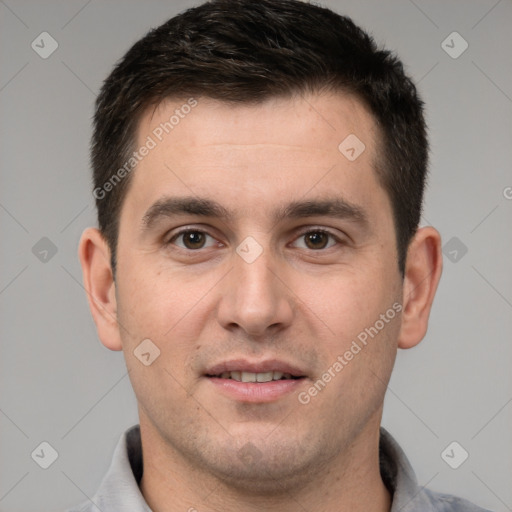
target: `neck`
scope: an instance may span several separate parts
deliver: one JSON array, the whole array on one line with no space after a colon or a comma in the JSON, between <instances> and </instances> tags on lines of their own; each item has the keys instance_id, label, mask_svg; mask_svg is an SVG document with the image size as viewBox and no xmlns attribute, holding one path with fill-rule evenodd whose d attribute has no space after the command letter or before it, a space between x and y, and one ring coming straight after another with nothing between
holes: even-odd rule
<instances>
[{"instance_id":1,"label":"neck","mask_svg":"<svg viewBox=\"0 0 512 512\"><path fill-rule=\"evenodd\" d=\"M173 512L184 511L211 512L216 510L254 512L264 510L270 512L291 512L301 508L309 511L336 512L389 512L391 505L391 497L382 480L379 468L379 435L380 415L369 422L348 447L306 478L289 484L283 483L282 492L269 495L264 492L241 490L192 465L163 441L147 418L140 417L144 472L140 485L141 491L153 512Z\"/></svg>"}]
</instances>

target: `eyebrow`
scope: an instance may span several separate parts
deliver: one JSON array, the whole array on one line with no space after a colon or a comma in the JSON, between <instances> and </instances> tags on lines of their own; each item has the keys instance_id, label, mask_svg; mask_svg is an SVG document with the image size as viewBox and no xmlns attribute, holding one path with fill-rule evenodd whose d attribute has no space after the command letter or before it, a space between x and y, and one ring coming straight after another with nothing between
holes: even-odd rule
<instances>
[{"instance_id":1,"label":"eyebrow","mask_svg":"<svg viewBox=\"0 0 512 512\"><path fill-rule=\"evenodd\" d=\"M170 197L166 196L158 200L147 210L142 219L142 230L146 231L151 229L157 222L164 218L183 215L192 215L211 218L217 218L227 221L233 218L234 214L214 200L189 196L185 197ZM324 216L352 221L367 227L369 223L368 217L363 208L340 198L317 200L295 201L275 209L272 216L273 222L277 223L287 218L292 219L319 216Z\"/></svg>"}]
</instances>

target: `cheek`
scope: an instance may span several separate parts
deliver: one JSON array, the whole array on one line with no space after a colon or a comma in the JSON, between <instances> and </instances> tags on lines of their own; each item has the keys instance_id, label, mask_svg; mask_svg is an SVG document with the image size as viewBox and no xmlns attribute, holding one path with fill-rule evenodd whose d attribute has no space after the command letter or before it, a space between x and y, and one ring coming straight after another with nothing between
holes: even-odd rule
<instances>
[{"instance_id":1,"label":"cheek","mask_svg":"<svg viewBox=\"0 0 512 512\"><path fill-rule=\"evenodd\" d=\"M348 383L363 404L370 400L375 406L383 395L396 357L397 343L401 320L401 307L397 284L393 279L387 279L383 273L378 279L368 279L368 276L356 281L339 302L340 306L337 318L337 342L331 349L331 359L335 360L340 354L343 367L341 381Z\"/></svg>"},{"instance_id":2,"label":"cheek","mask_svg":"<svg viewBox=\"0 0 512 512\"><path fill-rule=\"evenodd\" d=\"M161 352L161 356L165 356L172 346L173 357L177 357L181 346L185 346L187 341L180 334L183 325L188 324L189 331L193 331L194 322L189 322L194 310L193 305L198 302L197 294L189 289L183 289L176 283L148 271L139 272L136 270L145 267L141 265L133 265L133 271L119 273L118 302L118 309L117 314L125 352L132 353L143 340L150 339ZM129 270L126 266L124 270Z\"/></svg>"},{"instance_id":3,"label":"cheek","mask_svg":"<svg viewBox=\"0 0 512 512\"><path fill-rule=\"evenodd\" d=\"M394 300L384 291L372 289L372 293L368 293L358 298L353 295L344 300L339 299L336 306L331 306L329 320L331 329L335 332L323 345L324 352L322 373L315 377L323 382L328 382L323 399L317 405L330 408L332 404L336 404L334 414L338 416L341 423L345 424L348 409L352 410L355 418L361 419L368 416L380 407L395 360L397 349L397 341L401 323L400 303ZM317 388L322 389L323 383L318 383Z\"/></svg>"},{"instance_id":4,"label":"cheek","mask_svg":"<svg viewBox=\"0 0 512 512\"><path fill-rule=\"evenodd\" d=\"M382 269L377 269L372 274L367 271L341 272L337 275L329 276L326 280L314 287L309 287L303 290L303 296L307 298L306 302L312 313L325 324L333 339L334 348L340 349L367 329L374 325L393 305L399 297L397 283L391 279L387 279ZM396 311L392 309L388 316L394 318ZM392 324L388 321L386 328Z\"/></svg>"},{"instance_id":5,"label":"cheek","mask_svg":"<svg viewBox=\"0 0 512 512\"><path fill-rule=\"evenodd\" d=\"M130 280L125 275L121 276L118 303L118 320L121 326L121 334L125 359L134 391L140 404L154 417L161 415L163 423L170 421L166 415L171 413L159 411L159 404L168 403L168 396L174 396L174 401L168 404L169 410L174 410L172 405L188 398L185 389L189 385L190 355L195 352L202 322L197 318L203 313L201 298L205 294L179 284L168 276L147 273L135 276L132 271ZM143 354L149 352L150 364L145 365Z\"/></svg>"},{"instance_id":6,"label":"cheek","mask_svg":"<svg viewBox=\"0 0 512 512\"><path fill-rule=\"evenodd\" d=\"M165 367L169 373L162 372L159 377L164 382L168 382L171 374L183 384L189 380L189 372L198 348L198 340L202 339L204 330L214 331L212 311L214 308L212 291L219 280L219 276L206 273L199 275L186 274L175 271L153 269L141 260L138 265L134 258L131 266L125 265L119 276L118 319L122 326L121 335L127 362L137 376L147 370L133 355L142 340L150 339L160 351L154 366ZM178 384L173 379L167 384L173 388ZM153 385L158 385L158 379L152 378ZM141 268L146 268L142 273L137 271Z\"/></svg>"},{"instance_id":7,"label":"cheek","mask_svg":"<svg viewBox=\"0 0 512 512\"><path fill-rule=\"evenodd\" d=\"M208 281L196 276L186 279L181 273L155 268L142 255L125 265L119 274L119 298L124 316L136 325L151 326L153 331L160 329L160 335L164 335L170 329L182 318L193 312L194 305L199 303L208 289Z\"/></svg>"}]
</instances>

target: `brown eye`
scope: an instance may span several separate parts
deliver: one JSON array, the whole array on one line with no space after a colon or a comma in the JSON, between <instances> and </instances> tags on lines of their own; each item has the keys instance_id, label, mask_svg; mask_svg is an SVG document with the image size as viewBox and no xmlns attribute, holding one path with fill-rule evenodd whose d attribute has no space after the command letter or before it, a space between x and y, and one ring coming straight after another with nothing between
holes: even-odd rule
<instances>
[{"instance_id":1,"label":"brown eye","mask_svg":"<svg viewBox=\"0 0 512 512\"><path fill-rule=\"evenodd\" d=\"M203 247L205 242L205 237L204 233L198 232L188 232L183 234L183 242L185 246L189 249L199 249Z\"/></svg>"},{"instance_id":2,"label":"brown eye","mask_svg":"<svg viewBox=\"0 0 512 512\"><path fill-rule=\"evenodd\" d=\"M329 234L324 232L314 231L316 232L311 232L304 235L304 239L307 247L310 249L322 249L326 247L329 241Z\"/></svg>"},{"instance_id":3,"label":"brown eye","mask_svg":"<svg viewBox=\"0 0 512 512\"><path fill-rule=\"evenodd\" d=\"M336 236L328 231L321 229L315 229L302 233L292 244L297 248L309 250L318 251L329 248L336 245L340 242Z\"/></svg>"},{"instance_id":4,"label":"brown eye","mask_svg":"<svg viewBox=\"0 0 512 512\"><path fill-rule=\"evenodd\" d=\"M191 250L199 250L212 245L215 241L215 239L206 233L201 231L195 230L188 230L175 234L167 244L168 245L176 245L182 249Z\"/></svg>"}]
</instances>

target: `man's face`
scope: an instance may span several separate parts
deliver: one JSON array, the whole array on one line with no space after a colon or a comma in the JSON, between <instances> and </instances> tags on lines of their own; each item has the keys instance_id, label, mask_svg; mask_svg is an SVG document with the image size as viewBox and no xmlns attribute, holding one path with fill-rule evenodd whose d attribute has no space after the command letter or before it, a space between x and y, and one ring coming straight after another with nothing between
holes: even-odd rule
<instances>
[{"instance_id":1,"label":"man's face","mask_svg":"<svg viewBox=\"0 0 512 512\"><path fill-rule=\"evenodd\" d=\"M377 180L374 163L379 161L376 127L370 114L356 99L338 94L291 99L275 99L256 106L226 104L202 98L159 142L159 129L185 102L169 101L147 112L140 123L137 148L148 142L149 135L157 145L138 164L121 210L116 281L117 313L126 361L139 405L141 427L162 441L166 454L224 479L270 487L275 482L303 478L379 428L384 391L394 363L401 316L388 314L393 304L402 302L402 282L397 265L396 241L389 198ZM146 338L160 349L160 356L147 367L133 353ZM338 145L352 133L366 145L361 155L352 138L340 150ZM288 373L296 378L266 382L238 382L256 378L264 381ZM353 357L343 355L352 350Z\"/></svg>"}]
</instances>

